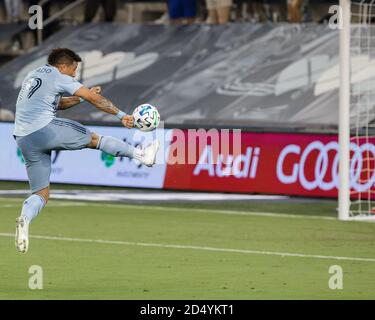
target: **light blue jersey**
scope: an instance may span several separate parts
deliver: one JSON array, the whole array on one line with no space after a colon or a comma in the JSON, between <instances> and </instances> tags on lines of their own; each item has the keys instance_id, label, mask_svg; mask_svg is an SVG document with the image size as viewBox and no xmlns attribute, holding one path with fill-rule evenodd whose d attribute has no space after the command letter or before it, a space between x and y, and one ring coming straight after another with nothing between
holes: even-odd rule
<instances>
[{"instance_id":1,"label":"light blue jersey","mask_svg":"<svg viewBox=\"0 0 375 320\"><path fill-rule=\"evenodd\" d=\"M17 101L14 135L21 137L31 134L48 125L56 116L60 99L64 93L72 95L84 85L69 76L60 73L58 69L49 65L45 65L29 73L23 82Z\"/></svg>"}]
</instances>

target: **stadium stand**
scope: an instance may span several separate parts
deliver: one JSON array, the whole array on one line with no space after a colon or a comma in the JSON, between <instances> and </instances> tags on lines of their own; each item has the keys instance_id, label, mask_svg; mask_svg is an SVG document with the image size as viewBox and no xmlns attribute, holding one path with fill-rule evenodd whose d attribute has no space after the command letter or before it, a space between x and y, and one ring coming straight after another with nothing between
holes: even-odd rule
<instances>
[{"instance_id":1,"label":"stadium stand","mask_svg":"<svg viewBox=\"0 0 375 320\"><path fill-rule=\"evenodd\" d=\"M49 39L38 49L3 66L0 70L4 76L0 86L0 96L9 110L14 111L14 103L22 80L28 71L45 63L47 54L52 46L66 46L80 52L84 60L80 78L87 86L102 85L106 95L125 111L130 112L133 107L146 101L157 105L167 125L177 124L189 126L209 126L214 125L276 129L275 126L289 130L335 129L337 125L337 112L338 94L335 70L337 63L337 33L324 25L308 24L257 25L253 24L233 24L222 26L195 25L183 27L167 27L160 25L89 24L78 27L67 27ZM65 116L87 123L117 123L116 119L88 106L65 111Z\"/></svg>"},{"instance_id":2,"label":"stadium stand","mask_svg":"<svg viewBox=\"0 0 375 320\"><path fill-rule=\"evenodd\" d=\"M45 1L43 7L47 25L42 34L45 43L36 50L37 34L26 27L27 15L25 4L22 16L24 23L4 23L5 7L0 10L3 21L0 30L0 64L26 52L30 52L0 68L5 76L0 85L0 97L3 101L3 113L12 114L15 108L14 103L22 78L29 69L45 62L45 56L52 46L68 46L80 52L84 59L81 76L85 85L102 85L106 93L121 107L128 111L136 105L148 100L158 105L168 125L205 126L215 125L274 129L276 123L278 129L324 130L336 130L337 124L337 89L324 91L320 79L326 69L334 67L337 62L337 34L324 25L230 23L222 26L210 26L199 24L182 28L163 26L169 19L158 19L162 25L130 24L125 23L154 21L167 10L167 1L155 0L126 0L112 2L112 18L107 17L100 0L90 13L86 8L94 2L81 0ZM235 0L233 4L231 21L284 21L288 19L286 8L289 1L263 0ZM330 6L338 1L304 0L288 4L298 5L301 19L319 21ZM113 118L90 109L89 113L79 108L69 111L67 116L85 123L117 123ZM204 0L198 0L198 21L204 21L207 16ZM31 0L24 3L29 5L41 2ZM115 19L115 23L100 22ZM82 24L86 20L94 23Z\"/></svg>"}]
</instances>

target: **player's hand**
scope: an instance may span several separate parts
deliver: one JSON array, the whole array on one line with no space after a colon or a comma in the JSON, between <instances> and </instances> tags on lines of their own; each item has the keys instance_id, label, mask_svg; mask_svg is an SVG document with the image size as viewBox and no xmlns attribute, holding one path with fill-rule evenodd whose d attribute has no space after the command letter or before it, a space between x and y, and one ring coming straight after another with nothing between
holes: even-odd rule
<instances>
[{"instance_id":1,"label":"player's hand","mask_svg":"<svg viewBox=\"0 0 375 320\"><path fill-rule=\"evenodd\" d=\"M134 119L132 115L127 115L123 117L122 122L124 126L130 129L134 127Z\"/></svg>"},{"instance_id":2,"label":"player's hand","mask_svg":"<svg viewBox=\"0 0 375 320\"><path fill-rule=\"evenodd\" d=\"M89 90L97 94L100 94L101 92L101 87L100 86L97 86L93 87Z\"/></svg>"}]
</instances>

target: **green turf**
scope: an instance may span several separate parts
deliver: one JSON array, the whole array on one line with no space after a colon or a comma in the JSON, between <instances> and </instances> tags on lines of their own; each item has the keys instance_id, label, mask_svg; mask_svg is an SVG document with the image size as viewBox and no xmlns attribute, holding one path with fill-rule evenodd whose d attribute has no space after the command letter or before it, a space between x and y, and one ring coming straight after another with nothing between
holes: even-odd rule
<instances>
[{"instance_id":1,"label":"green turf","mask_svg":"<svg viewBox=\"0 0 375 320\"><path fill-rule=\"evenodd\" d=\"M15 251L13 237L0 236L0 299L307 299L375 299L375 262L347 261L314 258L208 251L180 248L167 248L118 244L110 244L31 239L29 254L23 255ZM281 216L271 217L219 213L215 205L200 206L203 212L181 206L177 209L98 204L51 201L31 227L31 234L56 237L121 241L139 243L239 249L315 255L375 258L375 224L320 219L312 220L305 217L298 219ZM21 208L21 199L0 199L0 233L13 233L15 220ZM304 208L299 204L284 204L285 213L297 212L331 214L333 204L304 204ZM33 265L42 266L44 274L44 290L30 290L28 286L28 268ZM329 275L328 270L331 265L340 265L344 272L344 290L329 290L328 285ZM247 207L241 207L241 211L258 211L258 206L247 203ZM272 202L269 208L263 207L268 212L274 209Z\"/></svg>"},{"instance_id":2,"label":"green turf","mask_svg":"<svg viewBox=\"0 0 375 320\"><path fill-rule=\"evenodd\" d=\"M319 203L318 201L314 203L308 202L295 203L291 204L290 202L284 201L280 202L276 201L261 201L230 201L224 202L220 201L212 202L186 202L182 204L178 203L155 203L149 205L154 205L168 207L176 207L183 206L184 208L199 209L207 209L211 210L213 209L221 211L223 210L238 211L247 211L265 213L284 213L296 215L319 216L337 217L337 203L334 201Z\"/></svg>"}]
</instances>

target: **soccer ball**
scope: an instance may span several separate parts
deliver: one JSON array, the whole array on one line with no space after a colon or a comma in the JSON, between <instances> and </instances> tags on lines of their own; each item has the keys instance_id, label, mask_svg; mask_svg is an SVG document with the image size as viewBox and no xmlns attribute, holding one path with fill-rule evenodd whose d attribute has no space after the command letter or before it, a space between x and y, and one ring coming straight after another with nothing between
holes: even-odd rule
<instances>
[{"instance_id":1,"label":"soccer ball","mask_svg":"<svg viewBox=\"0 0 375 320\"><path fill-rule=\"evenodd\" d=\"M146 132L152 131L158 127L160 122L160 115L157 109L153 106L149 104L142 104L135 109L133 113L134 123L135 127L140 130Z\"/></svg>"}]
</instances>

